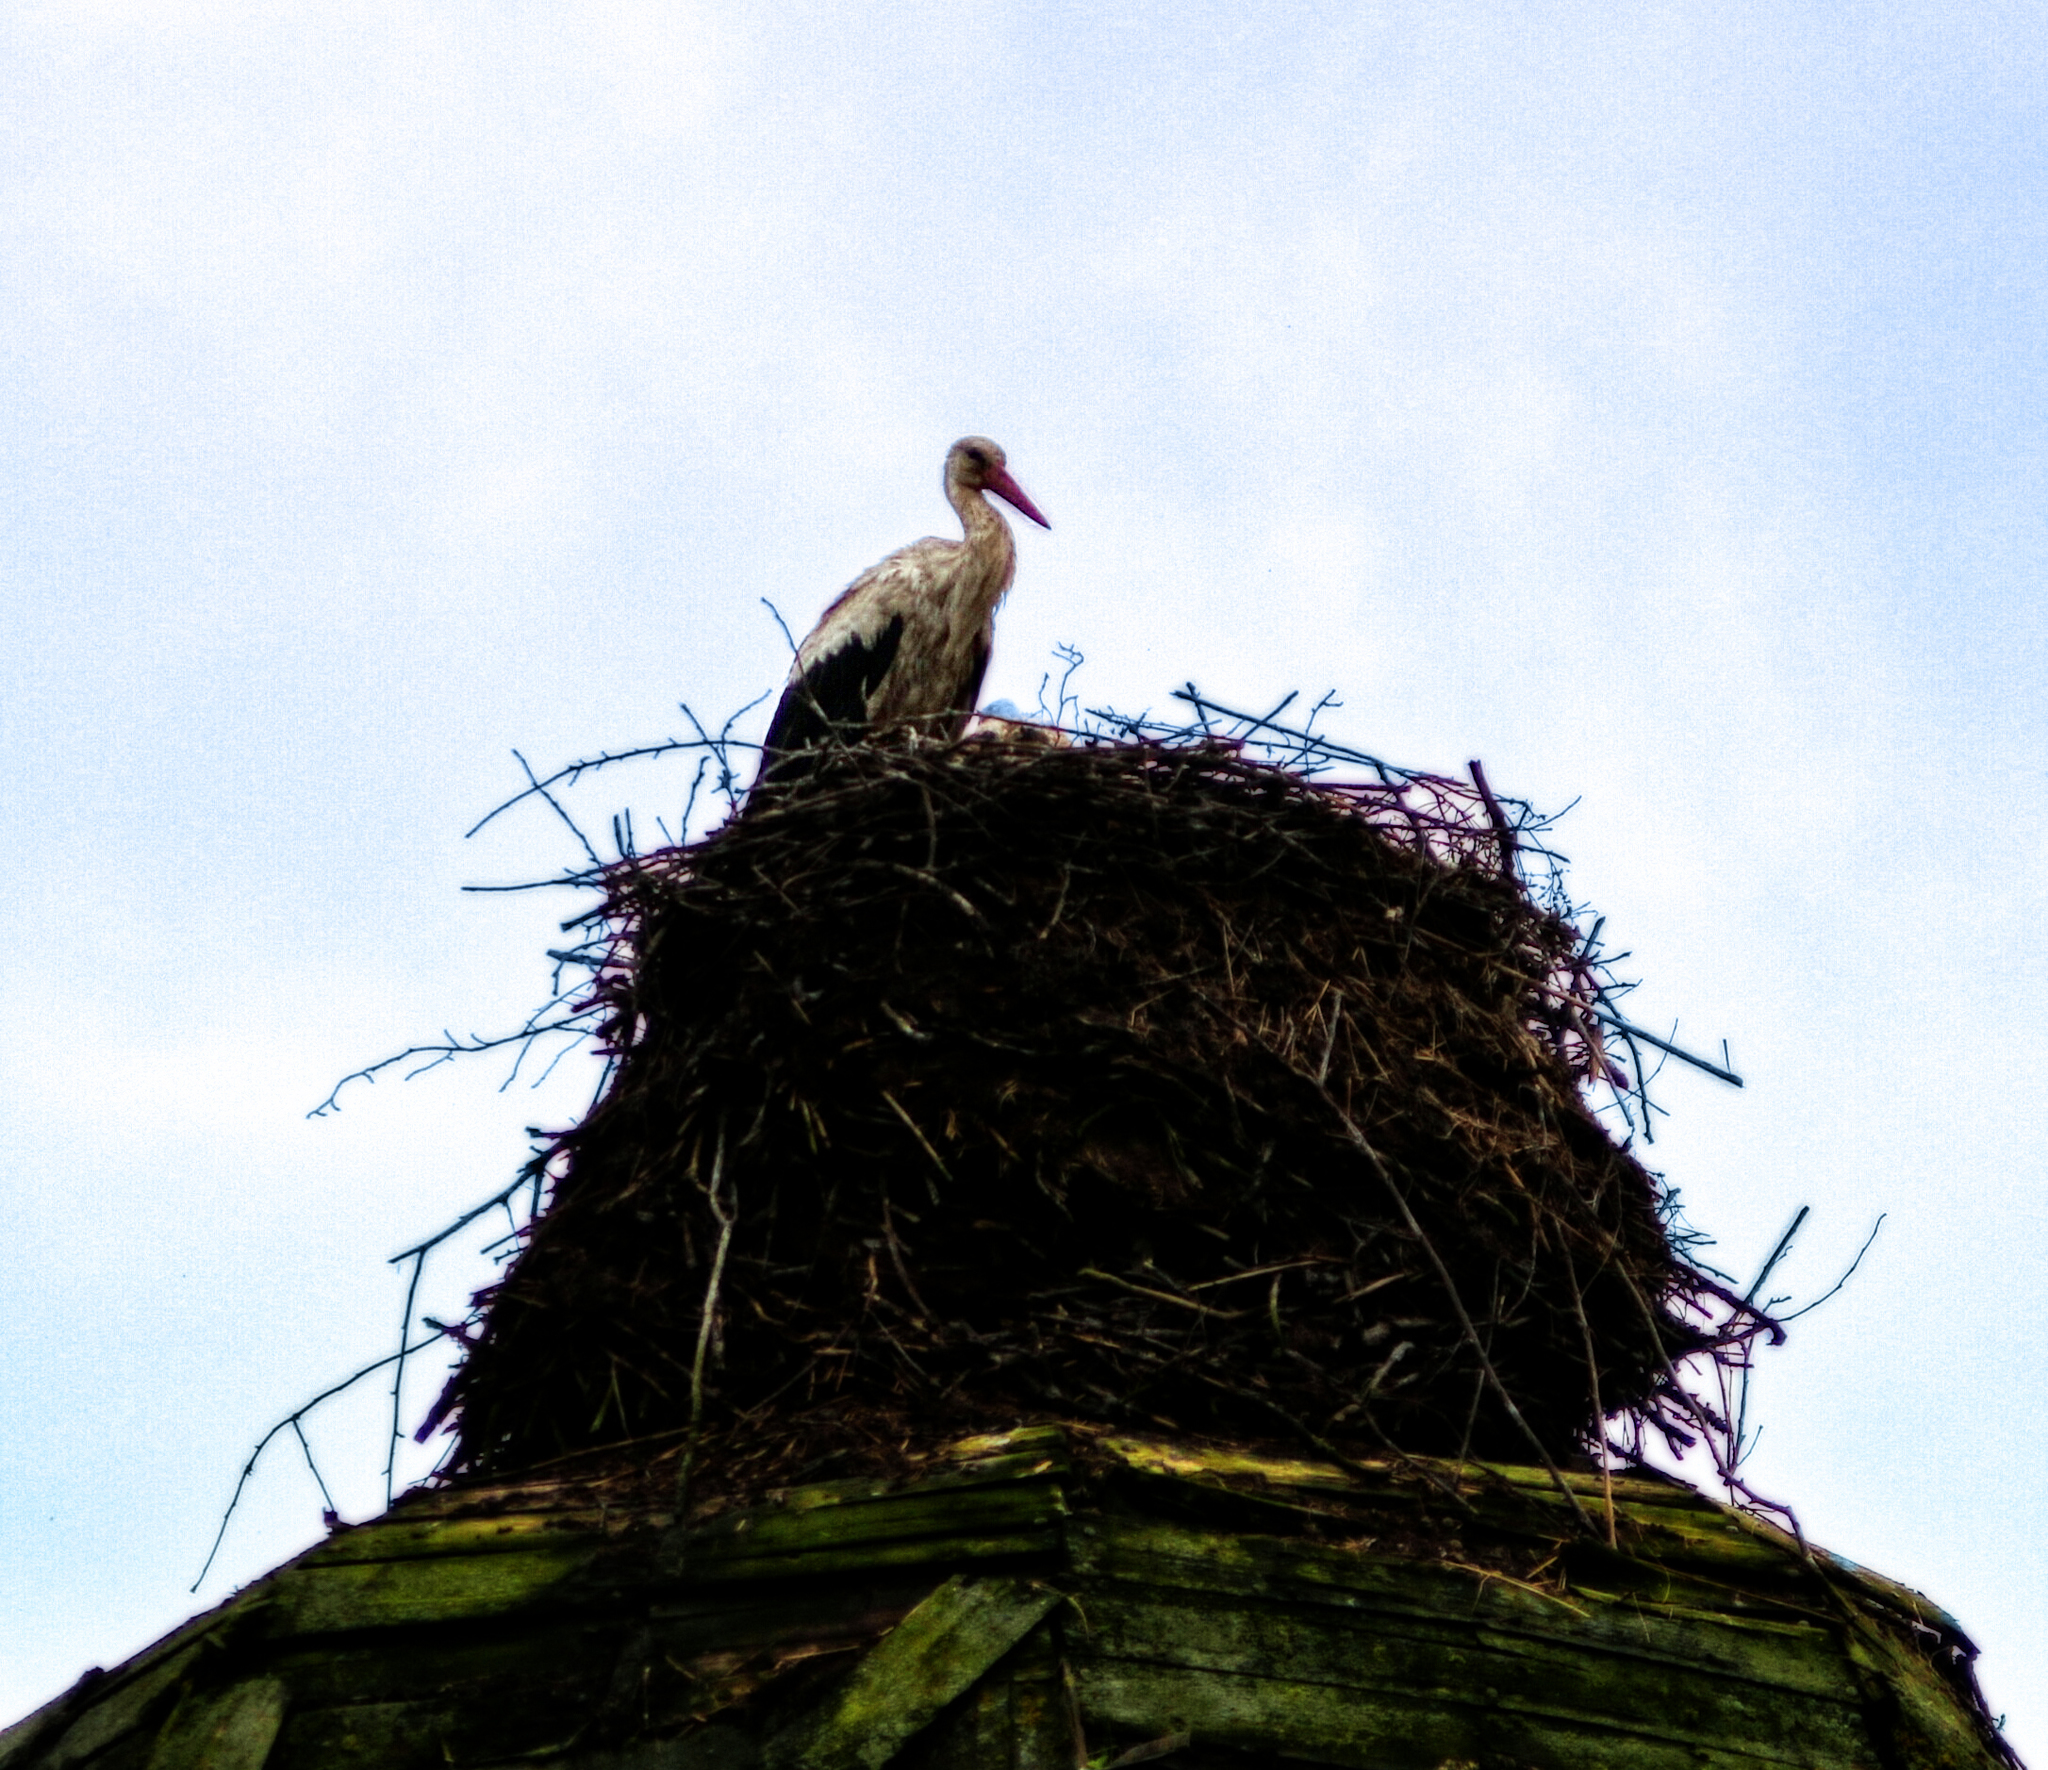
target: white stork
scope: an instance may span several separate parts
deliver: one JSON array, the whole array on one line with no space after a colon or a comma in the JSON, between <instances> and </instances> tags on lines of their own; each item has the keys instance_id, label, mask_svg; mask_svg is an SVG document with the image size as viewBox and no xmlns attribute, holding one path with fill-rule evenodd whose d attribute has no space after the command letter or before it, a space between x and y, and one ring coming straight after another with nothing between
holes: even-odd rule
<instances>
[{"instance_id":1,"label":"white stork","mask_svg":"<svg viewBox=\"0 0 2048 1770\"><path fill-rule=\"evenodd\" d=\"M954 443L946 458L943 487L965 530L960 542L929 537L905 546L862 574L831 604L797 652L789 680L764 742L761 775L787 779L798 771L793 754L834 734L853 740L889 725L912 722L938 736L957 737L975 709L992 646L994 615L1015 574L1015 549L1009 526L983 495L992 491L1043 528L1051 527L1008 472L1003 449L985 437L970 436Z\"/></svg>"}]
</instances>

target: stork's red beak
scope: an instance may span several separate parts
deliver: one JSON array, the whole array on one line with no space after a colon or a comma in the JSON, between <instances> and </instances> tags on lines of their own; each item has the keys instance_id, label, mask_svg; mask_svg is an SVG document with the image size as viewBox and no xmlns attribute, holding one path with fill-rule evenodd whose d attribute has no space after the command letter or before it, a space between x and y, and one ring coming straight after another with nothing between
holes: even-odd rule
<instances>
[{"instance_id":1,"label":"stork's red beak","mask_svg":"<svg viewBox=\"0 0 2048 1770\"><path fill-rule=\"evenodd\" d=\"M1049 530L1050 524L1017 484L1006 468L998 468L988 478L985 489L1001 497L1023 515Z\"/></svg>"}]
</instances>

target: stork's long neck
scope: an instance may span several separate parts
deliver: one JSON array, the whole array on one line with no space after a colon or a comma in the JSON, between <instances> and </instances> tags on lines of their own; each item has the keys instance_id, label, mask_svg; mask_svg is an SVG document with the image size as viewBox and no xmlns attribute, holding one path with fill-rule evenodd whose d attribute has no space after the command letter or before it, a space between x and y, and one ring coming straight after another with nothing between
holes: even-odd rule
<instances>
[{"instance_id":1,"label":"stork's long neck","mask_svg":"<svg viewBox=\"0 0 2048 1770\"><path fill-rule=\"evenodd\" d=\"M1007 591L1014 571L1015 549L1011 528L980 489L967 486L949 488L951 501L964 529L963 547L979 568L970 575L986 586L991 608Z\"/></svg>"}]
</instances>

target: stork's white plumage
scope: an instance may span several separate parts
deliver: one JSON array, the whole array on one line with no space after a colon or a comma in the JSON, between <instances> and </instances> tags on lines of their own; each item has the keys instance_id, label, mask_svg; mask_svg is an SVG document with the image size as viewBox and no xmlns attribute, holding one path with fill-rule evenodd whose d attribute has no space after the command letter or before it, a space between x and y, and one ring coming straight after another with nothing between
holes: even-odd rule
<instances>
[{"instance_id":1,"label":"stork's white plumage","mask_svg":"<svg viewBox=\"0 0 2048 1770\"><path fill-rule=\"evenodd\" d=\"M1009 526L984 496L993 492L1042 527L1050 526L1009 474L1003 449L985 437L967 437L952 445L945 462L944 489L964 528L962 541L926 538L904 547L861 575L831 604L800 648L764 744L761 779L772 769L783 779L797 771L794 754L834 735L852 740L891 725L913 724L936 735L957 736L974 710L992 647L994 615L1014 576L1015 550Z\"/></svg>"}]
</instances>

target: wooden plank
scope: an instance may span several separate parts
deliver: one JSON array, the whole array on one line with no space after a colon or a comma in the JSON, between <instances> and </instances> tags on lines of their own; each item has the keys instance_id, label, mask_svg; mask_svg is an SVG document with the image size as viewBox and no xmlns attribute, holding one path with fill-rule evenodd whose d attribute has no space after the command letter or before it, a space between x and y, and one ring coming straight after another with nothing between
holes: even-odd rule
<instances>
[{"instance_id":1,"label":"wooden plank","mask_svg":"<svg viewBox=\"0 0 2048 1770\"><path fill-rule=\"evenodd\" d=\"M905 1477L852 1479L787 1488L775 1494L771 1509L787 1511L815 1510L828 1506L1066 1475L1072 1470L1062 1442L1015 1449L1002 1448L1006 1439L1039 1435L1019 1433L986 1440L988 1453Z\"/></svg>"},{"instance_id":2,"label":"wooden plank","mask_svg":"<svg viewBox=\"0 0 2048 1770\"><path fill-rule=\"evenodd\" d=\"M1161 1499L1167 1509L1255 1530L1286 1532L1335 1504L1339 1515L1395 1501L1405 1507L1426 1504L1434 1497L1411 1472L1398 1488L1393 1479L1405 1466L1388 1460L1364 1467L1389 1479L1380 1487L1330 1465L1198 1447L1113 1438L1103 1441L1138 1481L1159 1483L1161 1496L1177 1490L1189 1497L1185 1507ZM1623 1557L1786 1591L1812 1582L1802 1557L1790 1538L1717 1504L1692 1489L1643 1478L1615 1477L1612 1491L1624 1536ZM1579 1532L1569 1502L1543 1470L1415 1460L1457 1486L1484 1528L1536 1542L1570 1543L1574 1555L1594 1545L1572 1542ZM1603 1497L1599 1476L1572 1471L1565 1484L1583 1499ZM1618 1582L1640 1590L1641 1575Z\"/></svg>"},{"instance_id":3,"label":"wooden plank","mask_svg":"<svg viewBox=\"0 0 2048 1770\"><path fill-rule=\"evenodd\" d=\"M580 1542L589 1552L607 1541L595 1512L586 1517L573 1514L516 1514L372 1523L341 1532L299 1558L297 1566L322 1566L436 1556L467 1556L527 1552L538 1546L549 1547L558 1542Z\"/></svg>"},{"instance_id":4,"label":"wooden plank","mask_svg":"<svg viewBox=\"0 0 2048 1770\"><path fill-rule=\"evenodd\" d=\"M1068 1435L1066 1429L1056 1424L1019 1427L996 1433L971 1435L946 1446L942 1454L946 1459L964 1465L975 1464L997 1457L1032 1453L1052 1455L1064 1466L1068 1463Z\"/></svg>"},{"instance_id":5,"label":"wooden plank","mask_svg":"<svg viewBox=\"0 0 2048 1770\"><path fill-rule=\"evenodd\" d=\"M812 1708L764 1742L763 1761L766 1770L878 1770L1029 1633L1061 1599L1059 1594L1011 1578L978 1579L955 1575L915 1609L859 1662L853 1673Z\"/></svg>"},{"instance_id":6,"label":"wooden plank","mask_svg":"<svg viewBox=\"0 0 2048 1770\"><path fill-rule=\"evenodd\" d=\"M1063 1489L1053 1481L1044 1479L936 1492L911 1491L872 1501L797 1510L767 1510L716 1520L664 1545L664 1569L694 1583L912 1565L948 1558L968 1560L1057 1550L1065 1507Z\"/></svg>"},{"instance_id":7,"label":"wooden plank","mask_svg":"<svg viewBox=\"0 0 2048 1770\"><path fill-rule=\"evenodd\" d=\"M1432 1567L1418 1586L1415 1564L1392 1558L1375 1558L1360 1550L1291 1539L1212 1531L1149 1518L1120 1517L1078 1521L1069 1531L1070 1565L1081 1578L1245 1596L1286 1596L1312 1600L1318 1598L1350 1608L1373 1606L1432 1614L1441 1606L1446 1589L1444 1569Z\"/></svg>"},{"instance_id":8,"label":"wooden plank","mask_svg":"<svg viewBox=\"0 0 2048 1770\"><path fill-rule=\"evenodd\" d=\"M1812 1576L1788 1538L1781 1541L1750 1528L1734 1512L1718 1510L1689 1516L1673 1512L1639 1520L1643 1531L1629 1540L1626 1550L1636 1558L1733 1579L1791 1582L1811 1581Z\"/></svg>"},{"instance_id":9,"label":"wooden plank","mask_svg":"<svg viewBox=\"0 0 2048 1770\"><path fill-rule=\"evenodd\" d=\"M258 1678L216 1689L189 1692L162 1727L148 1762L148 1770L263 1770L284 1718L288 1698L283 1684L274 1678Z\"/></svg>"},{"instance_id":10,"label":"wooden plank","mask_svg":"<svg viewBox=\"0 0 2048 1770\"><path fill-rule=\"evenodd\" d=\"M1702 1651L1723 1649L1723 1664L1694 1663L1668 1628L1663 1653L1617 1651L1615 1642L1513 1632L1460 1621L1454 1609L1435 1618L1358 1617L1325 1608L1219 1604L1193 1594L1179 1601L1096 1587L1079 1594L1090 1632L1069 1643L1078 1670L1101 1659L1167 1666L1195 1675L1224 1674L1329 1690L1331 1702L1389 1698L1462 1712L1481 1696L1488 1709L1567 1729L1588 1725L1634 1729L1674 1745L1717 1746L1764 1758L1823 1763L1863 1743L1860 1690L1839 1648L1820 1630L1802 1653L1785 1641L1739 1667L1725 1663L1725 1643L1704 1644Z\"/></svg>"},{"instance_id":11,"label":"wooden plank","mask_svg":"<svg viewBox=\"0 0 2048 1770\"><path fill-rule=\"evenodd\" d=\"M1120 1517L1078 1521L1069 1533L1071 1565L1079 1576L1131 1585L1333 1604L1352 1610L1381 1610L1430 1616L1471 1612L1485 1582L1471 1572L1394 1556L1376 1556L1364 1548L1203 1529L1155 1519ZM1533 1603L1551 1602L1522 1592ZM1558 1604L1561 1614L1570 1615L1568 1603Z\"/></svg>"},{"instance_id":12,"label":"wooden plank","mask_svg":"<svg viewBox=\"0 0 2048 1770\"><path fill-rule=\"evenodd\" d=\"M107 1694L90 1696L79 1714L46 1749L37 1750L33 1741L19 1761L22 1766L33 1765L36 1770L65 1770L111 1748L119 1739L155 1722L174 1703L178 1687L197 1662L204 1643L194 1640L181 1650L154 1660L137 1676L108 1680L100 1686Z\"/></svg>"},{"instance_id":13,"label":"wooden plank","mask_svg":"<svg viewBox=\"0 0 2048 1770\"><path fill-rule=\"evenodd\" d=\"M1004 1679L983 1679L950 1705L934 1723L907 1744L897 1761L904 1770L1012 1770L1014 1755L1010 1684ZM1072 1770L1071 1758L1060 1770Z\"/></svg>"},{"instance_id":14,"label":"wooden plank","mask_svg":"<svg viewBox=\"0 0 2048 1770\"><path fill-rule=\"evenodd\" d=\"M277 1576L274 1634L288 1636L378 1628L506 1614L533 1607L589 1561L591 1545L571 1539L517 1553L295 1566Z\"/></svg>"},{"instance_id":15,"label":"wooden plank","mask_svg":"<svg viewBox=\"0 0 2048 1770\"><path fill-rule=\"evenodd\" d=\"M1064 1661L1049 1653L1043 1663L1019 1667L1009 1681L1011 1732L1011 1770L1073 1770L1085 1761L1082 1736ZM1041 1633L1050 1632L1050 1623L1041 1625Z\"/></svg>"},{"instance_id":16,"label":"wooden plank","mask_svg":"<svg viewBox=\"0 0 2048 1770\"><path fill-rule=\"evenodd\" d=\"M834 1517L876 1517L892 1512L982 1517L1025 1503L1019 1496L1061 1492L1060 1472L1048 1457L1034 1456L1003 1460L1016 1465L997 1476L974 1470L910 1483L846 1483L787 1490L770 1504L720 1516L690 1528L691 1537L714 1537L722 1532L759 1533L778 1529L795 1533L838 1530Z\"/></svg>"},{"instance_id":17,"label":"wooden plank","mask_svg":"<svg viewBox=\"0 0 2048 1770\"><path fill-rule=\"evenodd\" d=\"M895 1761L897 1770L1077 1770L1086 1757L1050 1620L1046 1621L906 1746Z\"/></svg>"},{"instance_id":18,"label":"wooden plank","mask_svg":"<svg viewBox=\"0 0 2048 1770\"><path fill-rule=\"evenodd\" d=\"M1084 1716L1089 1726L1139 1738L1189 1731L1195 1743L1273 1752L1366 1770L1435 1770L1444 1765L1509 1762L1528 1770L1873 1770L1878 1758L1863 1740L1850 1734L1822 1753L1747 1752L1720 1738L1673 1737L1652 1715L1619 1724L1612 1715L1575 1719L1518 1712L1486 1700L1483 1690L1434 1699L1146 1663L1098 1659L1076 1662L1075 1673Z\"/></svg>"},{"instance_id":19,"label":"wooden plank","mask_svg":"<svg viewBox=\"0 0 2048 1770\"><path fill-rule=\"evenodd\" d=\"M422 1700L443 1695L530 1707L537 1703L580 1700L603 1692L634 1625L624 1616L598 1625L586 1618L544 1613L506 1623L494 1618L408 1633L398 1645L375 1629L273 1642L263 1669L287 1682L297 1709Z\"/></svg>"},{"instance_id":20,"label":"wooden plank","mask_svg":"<svg viewBox=\"0 0 2048 1770\"><path fill-rule=\"evenodd\" d=\"M1453 1485L1468 1497L1481 1498L1496 1482L1524 1493L1548 1493L1565 1504L1550 1473L1543 1469L1429 1458L1360 1460L1358 1466L1375 1479L1369 1482L1355 1472L1330 1463L1203 1446L1112 1436L1100 1441L1103 1448L1134 1469L1196 1481L1235 1480L1314 1492L1368 1494L1375 1496L1399 1486L1428 1498L1420 1470ZM1709 1510L1714 1503L1689 1488L1647 1479L1616 1475L1610 1486L1616 1501ZM1597 1472L1563 1471L1565 1485L1581 1497L1604 1497L1609 1486Z\"/></svg>"},{"instance_id":21,"label":"wooden plank","mask_svg":"<svg viewBox=\"0 0 2048 1770\"><path fill-rule=\"evenodd\" d=\"M932 1536L905 1541L850 1544L840 1549L817 1549L783 1555L735 1556L704 1563L692 1557L681 1573L692 1584L871 1573L990 1560L1012 1560L1056 1554L1061 1544L1058 1529L1050 1525L1040 1531L988 1537Z\"/></svg>"},{"instance_id":22,"label":"wooden plank","mask_svg":"<svg viewBox=\"0 0 2048 1770\"><path fill-rule=\"evenodd\" d=\"M711 1653L736 1653L808 1643L819 1645L864 1642L882 1636L929 1595L938 1582L931 1572L914 1570L895 1581L864 1580L752 1586L650 1605L645 1613L649 1627L663 1652L680 1661Z\"/></svg>"},{"instance_id":23,"label":"wooden plank","mask_svg":"<svg viewBox=\"0 0 2048 1770\"><path fill-rule=\"evenodd\" d=\"M1101 1440L1101 1447L1129 1466L1142 1472L1191 1480L1227 1480L1236 1478L1297 1488L1338 1492L1359 1490L1358 1477L1333 1465L1219 1449L1112 1436Z\"/></svg>"},{"instance_id":24,"label":"wooden plank","mask_svg":"<svg viewBox=\"0 0 2048 1770\"><path fill-rule=\"evenodd\" d=\"M1440 1564L1383 1558L1323 1545L1195 1532L1143 1521L1098 1524L1088 1539L1076 1532L1075 1571L1087 1581L1083 1603L1202 1602L1175 1593L1224 1595L1242 1600L1336 1609L1356 1628L1486 1630L1528 1639L1534 1651L1569 1654L1596 1651L1690 1667L1704 1667L1820 1697L1841 1697L1852 1683L1835 1630L1817 1621L1726 1614L1650 1604L1636 1598L1613 1603L1586 1593L1551 1595Z\"/></svg>"}]
</instances>

